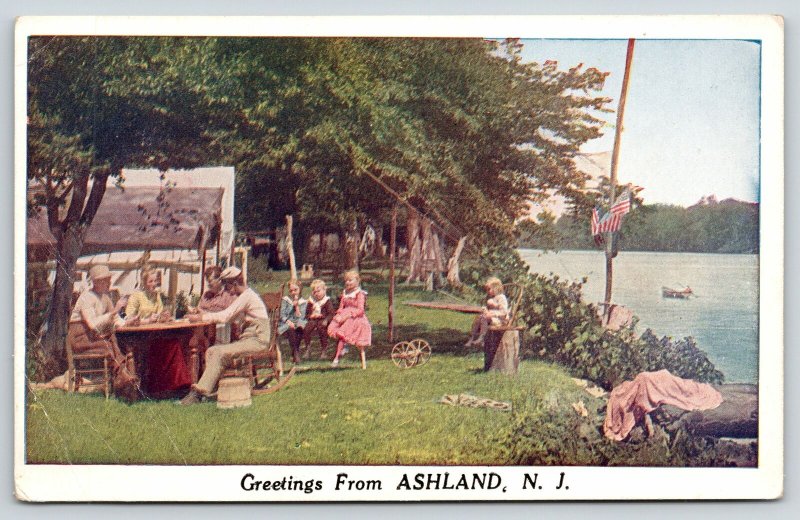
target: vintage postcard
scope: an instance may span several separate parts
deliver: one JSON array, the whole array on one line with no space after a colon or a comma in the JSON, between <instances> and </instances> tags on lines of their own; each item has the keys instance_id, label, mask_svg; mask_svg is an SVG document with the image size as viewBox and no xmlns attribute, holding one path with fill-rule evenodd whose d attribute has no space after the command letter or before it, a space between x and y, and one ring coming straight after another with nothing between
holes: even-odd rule
<instances>
[{"instance_id":1,"label":"vintage postcard","mask_svg":"<svg viewBox=\"0 0 800 520\"><path fill-rule=\"evenodd\" d=\"M361 502L700 499L774 499L783 494L783 20L774 16L693 16L441 17L234 18L24 17L17 21L15 55L15 478L17 498L24 501L142 501Z\"/></svg>"}]
</instances>

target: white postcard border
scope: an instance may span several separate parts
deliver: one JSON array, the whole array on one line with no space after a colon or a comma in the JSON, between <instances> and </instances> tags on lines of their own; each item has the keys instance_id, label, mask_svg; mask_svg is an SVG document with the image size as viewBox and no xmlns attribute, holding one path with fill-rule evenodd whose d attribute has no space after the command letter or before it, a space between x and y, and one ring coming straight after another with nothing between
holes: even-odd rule
<instances>
[{"instance_id":1,"label":"white postcard border","mask_svg":"<svg viewBox=\"0 0 800 520\"><path fill-rule=\"evenodd\" d=\"M33 501L449 501L657 499L750 499L779 497L783 489L783 256L784 252L783 159L783 26L781 18L770 16L512 16L235 17L24 17L18 20L15 41L15 236L14 241L15 413L14 468L17 497ZM25 202L26 37L39 34L138 35L402 36L561 38L718 39L750 39L762 42L761 127L761 219L759 355L759 468L696 468L483 467L345 466L62 466L25 464L24 342ZM404 475L433 475L449 473L450 484L462 474L497 474L505 489L470 491L443 489L423 491L396 489ZM242 482L248 473L256 480L320 480L322 489L311 492L246 491ZM335 490L339 473L346 473L351 480L381 482L381 489ZM523 487L535 474L542 489Z\"/></svg>"}]
</instances>

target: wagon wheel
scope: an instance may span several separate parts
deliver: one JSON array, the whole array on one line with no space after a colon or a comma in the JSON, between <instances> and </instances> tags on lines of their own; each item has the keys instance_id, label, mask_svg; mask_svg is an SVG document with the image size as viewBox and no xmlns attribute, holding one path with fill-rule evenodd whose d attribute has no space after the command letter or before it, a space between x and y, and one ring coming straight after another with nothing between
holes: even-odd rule
<instances>
[{"instance_id":1,"label":"wagon wheel","mask_svg":"<svg viewBox=\"0 0 800 520\"><path fill-rule=\"evenodd\" d=\"M393 348L391 354L391 358L394 364L400 368L409 368L413 366L416 360L416 355L414 350L408 341L404 341L396 344Z\"/></svg>"},{"instance_id":2,"label":"wagon wheel","mask_svg":"<svg viewBox=\"0 0 800 520\"><path fill-rule=\"evenodd\" d=\"M413 366L421 366L425 364L430 359L431 355L431 349L430 345L426 340L419 338L410 341L411 347L415 350L416 354L416 360Z\"/></svg>"}]
</instances>

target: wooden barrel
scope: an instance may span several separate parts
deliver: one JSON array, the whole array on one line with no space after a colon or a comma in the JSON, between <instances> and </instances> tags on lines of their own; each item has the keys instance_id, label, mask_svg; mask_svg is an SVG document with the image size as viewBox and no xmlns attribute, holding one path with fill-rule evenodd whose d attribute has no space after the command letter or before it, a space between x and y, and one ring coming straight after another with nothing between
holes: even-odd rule
<instances>
[{"instance_id":1,"label":"wooden barrel","mask_svg":"<svg viewBox=\"0 0 800 520\"><path fill-rule=\"evenodd\" d=\"M230 377L224 378L219 382L217 397L217 407L225 409L242 407L246 407L252 405L250 383L247 378L239 377Z\"/></svg>"}]
</instances>

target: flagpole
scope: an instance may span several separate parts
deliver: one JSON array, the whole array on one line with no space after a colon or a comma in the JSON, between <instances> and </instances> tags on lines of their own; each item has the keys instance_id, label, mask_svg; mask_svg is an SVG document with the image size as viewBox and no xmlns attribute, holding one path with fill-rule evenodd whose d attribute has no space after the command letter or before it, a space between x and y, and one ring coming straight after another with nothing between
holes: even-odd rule
<instances>
[{"instance_id":1,"label":"flagpole","mask_svg":"<svg viewBox=\"0 0 800 520\"><path fill-rule=\"evenodd\" d=\"M616 120L615 136L610 167L610 181L609 206L613 205L616 198L617 170L624 113L635 41L632 37L628 42L624 74ZM613 277L613 259L616 253L616 237L615 232L608 232L606 236L606 283L604 301L604 315L607 319L610 311Z\"/></svg>"}]
</instances>

